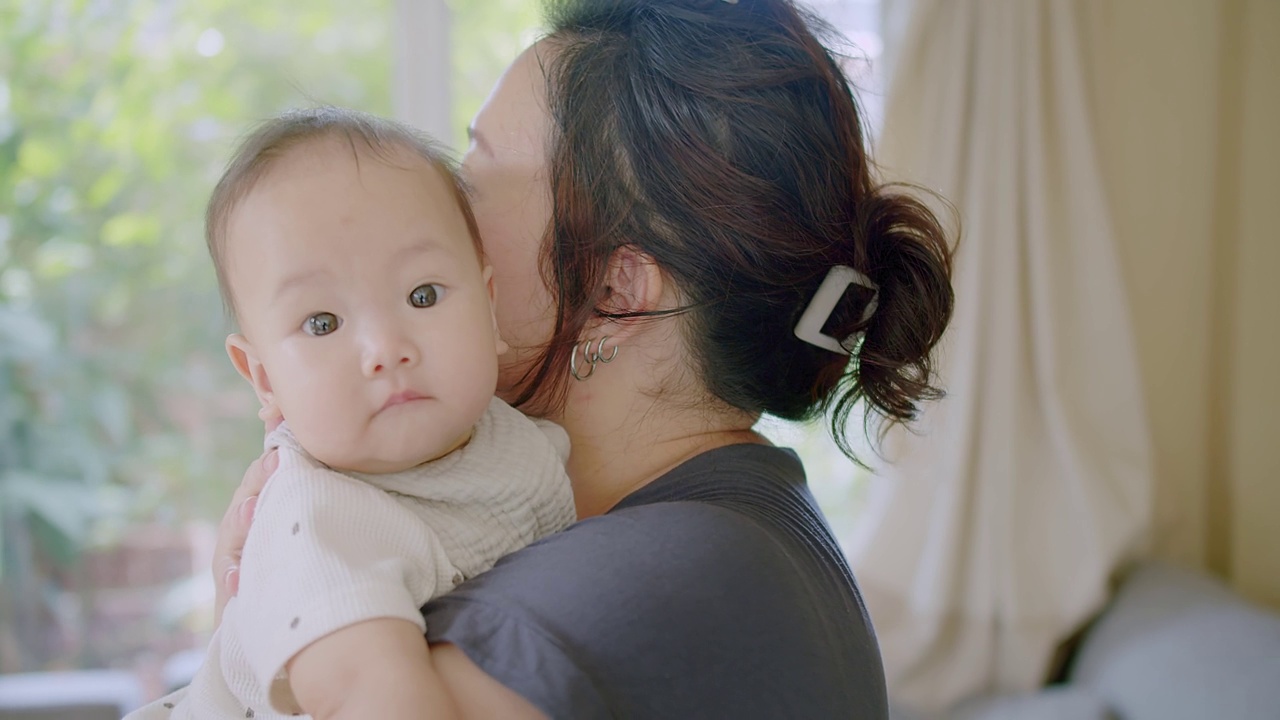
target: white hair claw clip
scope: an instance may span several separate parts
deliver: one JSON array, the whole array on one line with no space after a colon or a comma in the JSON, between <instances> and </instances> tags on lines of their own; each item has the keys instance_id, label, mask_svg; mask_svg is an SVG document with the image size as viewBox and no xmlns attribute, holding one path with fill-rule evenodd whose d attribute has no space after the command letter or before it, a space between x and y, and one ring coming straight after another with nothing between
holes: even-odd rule
<instances>
[{"instance_id":1,"label":"white hair claw clip","mask_svg":"<svg viewBox=\"0 0 1280 720\"><path fill-rule=\"evenodd\" d=\"M848 356L862 332L855 333L842 341L822 333L822 328L826 323L835 307L849 286L856 285L872 290L874 294L867 304L859 324L864 325L877 310L879 287L864 274L848 266L838 265L831 268L798 321L794 331L797 338L812 345Z\"/></svg>"}]
</instances>

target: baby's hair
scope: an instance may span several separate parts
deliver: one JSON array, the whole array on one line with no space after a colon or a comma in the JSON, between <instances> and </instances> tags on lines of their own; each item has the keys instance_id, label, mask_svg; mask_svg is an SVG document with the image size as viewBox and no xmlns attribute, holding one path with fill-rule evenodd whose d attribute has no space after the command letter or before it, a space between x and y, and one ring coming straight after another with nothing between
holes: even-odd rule
<instances>
[{"instance_id":1,"label":"baby's hair","mask_svg":"<svg viewBox=\"0 0 1280 720\"><path fill-rule=\"evenodd\" d=\"M225 265L225 235L229 219L242 200L249 194L275 163L296 149L321 140L336 140L349 145L358 162L362 150L370 152L378 159L392 164L398 160L397 153L407 151L422 158L446 178L466 223L477 252L482 253L479 234L469 200L468 189L458 175L455 163L440 145L425 134L405 124L359 111L331 106L319 106L288 111L259 125L241 143L211 195L206 212L206 241L215 269L223 301L231 314L235 316L235 303L230 288Z\"/></svg>"}]
</instances>

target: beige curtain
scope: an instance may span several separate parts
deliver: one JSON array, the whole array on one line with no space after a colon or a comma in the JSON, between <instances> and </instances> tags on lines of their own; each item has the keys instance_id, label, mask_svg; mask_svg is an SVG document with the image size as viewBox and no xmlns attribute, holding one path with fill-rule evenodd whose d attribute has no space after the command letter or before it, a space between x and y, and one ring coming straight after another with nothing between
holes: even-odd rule
<instances>
[{"instance_id":1,"label":"beige curtain","mask_svg":"<svg viewBox=\"0 0 1280 720\"><path fill-rule=\"evenodd\" d=\"M1029 690L1044 682L1056 647L1104 603L1109 575L1142 542L1149 520L1150 458L1133 338L1089 122L1074 4L1069 0L891 0L885 9L891 72L879 159L890 179L906 179L936 190L956 205L963 230L956 271L957 313L942 353L942 373L949 397L929 409L914 432L896 430L886 439L886 462L872 485L869 506L848 548L882 644L892 695L901 706L922 714L940 712L962 698L983 692Z\"/></svg>"}]
</instances>

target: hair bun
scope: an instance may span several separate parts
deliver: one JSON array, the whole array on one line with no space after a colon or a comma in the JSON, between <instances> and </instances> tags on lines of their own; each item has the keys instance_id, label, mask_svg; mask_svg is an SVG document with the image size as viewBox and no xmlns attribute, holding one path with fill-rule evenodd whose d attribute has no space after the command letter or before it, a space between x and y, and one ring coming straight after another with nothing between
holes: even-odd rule
<instances>
[{"instance_id":1,"label":"hair bun","mask_svg":"<svg viewBox=\"0 0 1280 720\"><path fill-rule=\"evenodd\" d=\"M880 285L878 306L867 327L866 334L853 368L856 388L852 392L866 401L868 408L893 421L910 421L917 416L920 402L941 397L943 393L936 385L932 351L947 327L953 311L954 293L951 285L952 255L946 233L935 215L919 198L882 187L864 199L858 211L872 278Z\"/></svg>"}]
</instances>

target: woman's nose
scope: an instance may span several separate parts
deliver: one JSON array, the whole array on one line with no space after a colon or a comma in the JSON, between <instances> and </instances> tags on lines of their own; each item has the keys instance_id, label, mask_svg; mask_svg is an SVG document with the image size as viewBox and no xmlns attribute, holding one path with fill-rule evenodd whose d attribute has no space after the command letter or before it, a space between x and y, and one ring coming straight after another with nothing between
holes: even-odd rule
<instances>
[{"instance_id":1,"label":"woman's nose","mask_svg":"<svg viewBox=\"0 0 1280 720\"><path fill-rule=\"evenodd\" d=\"M385 333L371 339L363 360L363 371L366 377L373 378L396 369L402 369L415 366L420 360L420 353L416 345L405 337L395 334Z\"/></svg>"}]
</instances>

